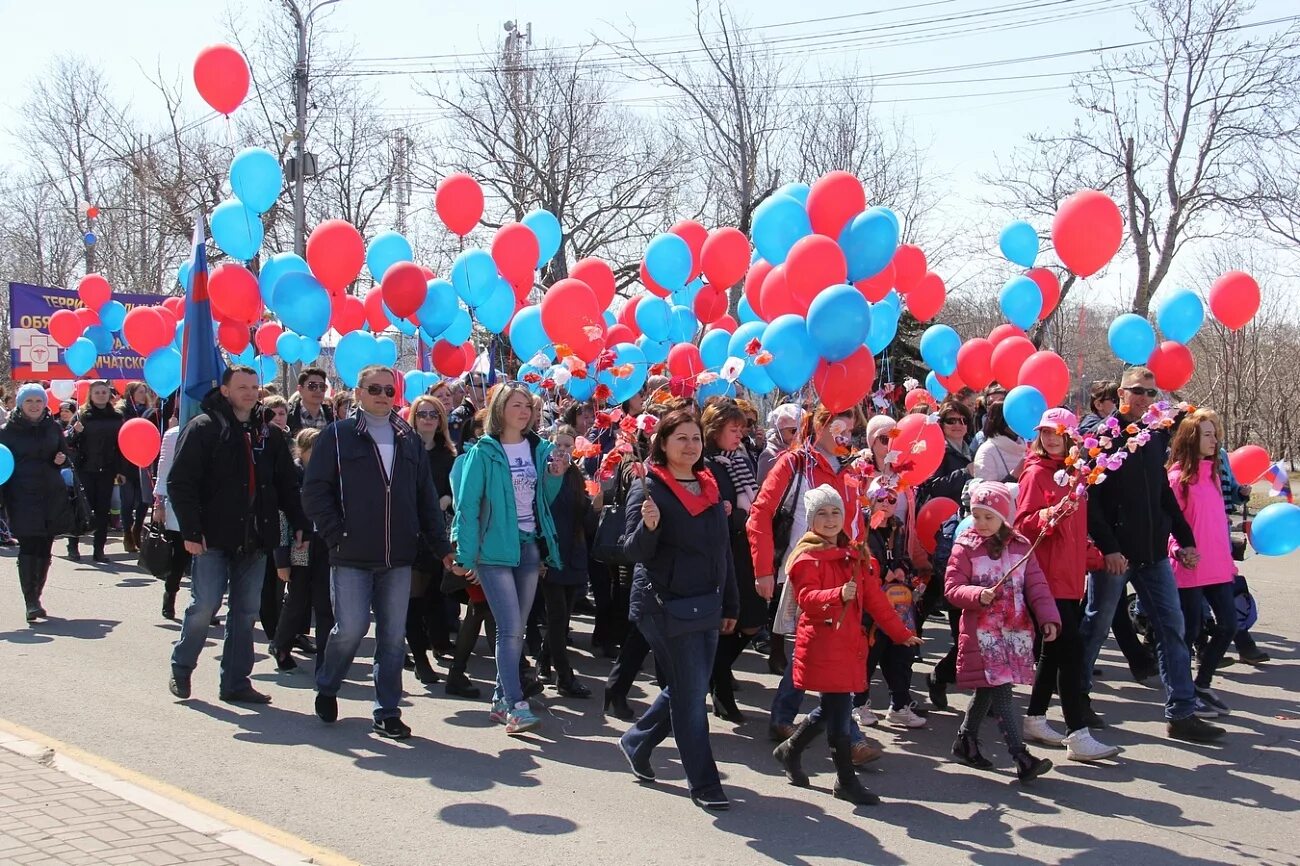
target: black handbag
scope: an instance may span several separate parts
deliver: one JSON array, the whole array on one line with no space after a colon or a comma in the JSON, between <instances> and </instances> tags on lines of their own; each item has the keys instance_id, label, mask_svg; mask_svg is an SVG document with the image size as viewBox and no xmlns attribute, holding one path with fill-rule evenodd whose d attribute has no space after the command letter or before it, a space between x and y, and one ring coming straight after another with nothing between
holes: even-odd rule
<instances>
[{"instance_id":1,"label":"black handbag","mask_svg":"<svg viewBox=\"0 0 1300 866\"><path fill-rule=\"evenodd\" d=\"M93 525L91 509L86 495L80 482L79 475L75 467L71 468L72 483L67 492L73 516L73 534L78 536L89 532Z\"/></svg>"},{"instance_id":2,"label":"black handbag","mask_svg":"<svg viewBox=\"0 0 1300 866\"><path fill-rule=\"evenodd\" d=\"M138 566L143 570L160 579L165 578L170 571L172 556L170 541L166 537L162 528L151 520L143 526L139 542Z\"/></svg>"},{"instance_id":3,"label":"black handbag","mask_svg":"<svg viewBox=\"0 0 1300 866\"><path fill-rule=\"evenodd\" d=\"M720 591L716 589L712 592L695 596L664 599L660 596L659 600L665 614L667 637L673 638L692 633L720 629L722 615L722 600Z\"/></svg>"},{"instance_id":4,"label":"black handbag","mask_svg":"<svg viewBox=\"0 0 1300 866\"><path fill-rule=\"evenodd\" d=\"M794 472L786 489L783 493L772 521L773 551L773 570L779 571L790 545L794 521L794 511L798 506L799 488L803 480L806 465L802 453L796 456Z\"/></svg>"},{"instance_id":5,"label":"black handbag","mask_svg":"<svg viewBox=\"0 0 1300 866\"><path fill-rule=\"evenodd\" d=\"M624 551L622 542L626 524L626 511L625 502L603 506L592 545L591 559L613 566L632 564Z\"/></svg>"}]
</instances>

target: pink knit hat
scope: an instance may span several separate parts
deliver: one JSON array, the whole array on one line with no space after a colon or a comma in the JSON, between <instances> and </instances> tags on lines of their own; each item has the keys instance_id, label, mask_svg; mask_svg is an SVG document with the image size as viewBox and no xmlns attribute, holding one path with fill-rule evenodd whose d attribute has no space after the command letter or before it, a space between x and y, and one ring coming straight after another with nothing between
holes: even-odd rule
<instances>
[{"instance_id":1,"label":"pink knit hat","mask_svg":"<svg viewBox=\"0 0 1300 866\"><path fill-rule=\"evenodd\" d=\"M1010 489L1005 483L994 481L979 481L973 486L970 501L972 511L981 508L992 512L1001 518L1003 522L1009 525L1013 523L1016 511L1015 502Z\"/></svg>"}]
</instances>

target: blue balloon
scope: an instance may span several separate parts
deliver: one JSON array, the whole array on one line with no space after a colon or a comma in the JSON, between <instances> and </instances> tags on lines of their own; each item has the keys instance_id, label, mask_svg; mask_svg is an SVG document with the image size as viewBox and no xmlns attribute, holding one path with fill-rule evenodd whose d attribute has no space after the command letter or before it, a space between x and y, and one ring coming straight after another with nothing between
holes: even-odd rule
<instances>
[{"instance_id":1,"label":"blue balloon","mask_svg":"<svg viewBox=\"0 0 1300 866\"><path fill-rule=\"evenodd\" d=\"M383 335L376 337L376 360L372 362L386 366L392 367L396 365L399 354L399 350L396 342L390 337Z\"/></svg>"},{"instance_id":2,"label":"blue balloon","mask_svg":"<svg viewBox=\"0 0 1300 866\"><path fill-rule=\"evenodd\" d=\"M15 464L13 454L7 446L0 444L0 484L7 482L12 475Z\"/></svg>"},{"instance_id":3,"label":"blue balloon","mask_svg":"<svg viewBox=\"0 0 1300 866\"><path fill-rule=\"evenodd\" d=\"M672 306L684 306L692 309L696 299L703 285L693 282L676 291L672 292L669 299Z\"/></svg>"},{"instance_id":4,"label":"blue balloon","mask_svg":"<svg viewBox=\"0 0 1300 866\"><path fill-rule=\"evenodd\" d=\"M936 400L943 401L948 395L948 391L939 380L938 375L932 370L927 373L926 382L926 389L934 396Z\"/></svg>"},{"instance_id":5,"label":"blue balloon","mask_svg":"<svg viewBox=\"0 0 1300 866\"><path fill-rule=\"evenodd\" d=\"M948 325L936 324L928 327L921 337L919 344L919 350L923 361L934 371L941 375L948 376L954 374L957 366L957 355L962 343L961 338L955 330Z\"/></svg>"},{"instance_id":6,"label":"blue balloon","mask_svg":"<svg viewBox=\"0 0 1300 866\"><path fill-rule=\"evenodd\" d=\"M256 353L255 348L251 342L240 353L230 356L232 364L243 366L253 366L256 361Z\"/></svg>"},{"instance_id":7,"label":"blue balloon","mask_svg":"<svg viewBox=\"0 0 1300 866\"><path fill-rule=\"evenodd\" d=\"M1039 239L1034 227L1022 219L1010 223L1001 230L999 237L999 247L1003 256L1011 262L1026 268L1032 268L1037 258L1039 247Z\"/></svg>"},{"instance_id":8,"label":"blue balloon","mask_svg":"<svg viewBox=\"0 0 1300 866\"><path fill-rule=\"evenodd\" d=\"M278 372L278 367L276 359L274 355L262 355L257 357L253 365L258 374L259 380L262 385L268 384L274 381Z\"/></svg>"},{"instance_id":9,"label":"blue balloon","mask_svg":"<svg viewBox=\"0 0 1300 866\"><path fill-rule=\"evenodd\" d=\"M765 328L762 339L763 349L772 355L772 361L763 370L778 388L787 393L793 393L805 385L812 376L819 360L818 353L803 317L793 314L785 314L778 317Z\"/></svg>"},{"instance_id":10,"label":"blue balloon","mask_svg":"<svg viewBox=\"0 0 1300 866\"><path fill-rule=\"evenodd\" d=\"M404 386L404 394L406 395L408 402L416 396L424 393L429 386L426 383L426 372L419 370L411 370L402 374Z\"/></svg>"},{"instance_id":11,"label":"blue balloon","mask_svg":"<svg viewBox=\"0 0 1300 866\"><path fill-rule=\"evenodd\" d=\"M412 247L405 237L398 232L389 230L377 235L366 248L366 265L373 279L377 282L382 281L383 275L391 266L400 262L413 262L414 258Z\"/></svg>"},{"instance_id":12,"label":"blue balloon","mask_svg":"<svg viewBox=\"0 0 1300 866\"><path fill-rule=\"evenodd\" d=\"M874 212L878 212L890 220L899 236L901 237L901 224L898 216L892 209L884 206L875 206L868 209L867 213Z\"/></svg>"},{"instance_id":13,"label":"blue balloon","mask_svg":"<svg viewBox=\"0 0 1300 866\"><path fill-rule=\"evenodd\" d=\"M1121 360L1129 364L1145 364L1155 350L1157 342L1154 330L1146 319L1133 313L1126 313L1117 317L1111 324L1108 330L1108 342L1113 353Z\"/></svg>"},{"instance_id":14,"label":"blue balloon","mask_svg":"<svg viewBox=\"0 0 1300 866\"><path fill-rule=\"evenodd\" d=\"M761 341L767 326L762 320L740 324L730 337L727 356L741 359L746 363L739 378L743 385L756 393L767 393L776 387L769 375L765 372L765 368L755 364L752 357L746 353L746 347L752 340L757 339Z\"/></svg>"},{"instance_id":15,"label":"blue balloon","mask_svg":"<svg viewBox=\"0 0 1300 866\"><path fill-rule=\"evenodd\" d=\"M596 379L590 377L585 379L571 378L565 387L574 399L580 401L585 401L591 398L597 384Z\"/></svg>"},{"instance_id":16,"label":"blue balloon","mask_svg":"<svg viewBox=\"0 0 1300 866\"><path fill-rule=\"evenodd\" d=\"M611 395L608 405L619 405L639 393L648 377L648 362L644 354L638 346L632 343L620 343L613 347L616 367L628 364L632 365L632 374L626 377L614 377L611 371L606 369L597 379L611 388Z\"/></svg>"},{"instance_id":17,"label":"blue balloon","mask_svg":"<svg viewBox=\"0 0 1300 866\"><path fill-rule=\"evenodd\" d=\"M691 308L683 306L673 306L671 310L671 322L668 335L668 341L673 344L693 342L699 327L699 323Z\"/></svg>"},{"instance_id":18,"label":"blue balloon","mask_svg":"<svg viewBox=\"0 0 1300 866\"><path fill-rule=\"evenodd\" d=\"M735 384L720 378L698 387L695 396L696 402L702 404L709 399L716 396L735 397Z\"/></svg>"},{"instance_id":19,"label":"blue balloon","mask_svg":"<svg viewBox=\"0 0 1300 866\"><path fill-rule=\"evenodd\" d=\"M109 354L114 350L114 338L110 330L102 325L95 325L87 328L83 336L91 340L99 355Z\"/></svg>"},{"instance_id":20,"label":"blue balloon","mask_svg":"<svg viewBox=\"0 0 1300 866\"><path fill-rule=\"evenodd\" d=\"M699 345L701 356L705 367L715 371L722 367L729 356L728 349L731 335L725 331L714 329L705 334Z\"/></svg>"},{"instance_id":21,"label":"blue balloon","mask_svg":"<svg viewBox=\"0 0 1300 866\"><path fill-rule=\"evenodd\" d=\"M1010 427L1017 435L1026 440L1033 439L1036 434L1036 428L1048 407L1046 400L1037 388L1027 385L1020 385L1011 389L1004 401L1004 417Z\"/></svg>"},{"instance_id":22,"label":"blue balloon","mask_svg":"<svg viewBox=\"0 0 1300 866\"><path fill-rule=\"evenodd\" d=\"M643 353L648 363L653 364L666 362L670 347L669 343L653 340L645 333L636 339L636 345Z\"/></svg>"},{"instance_id":23,"label":"blue balloon","mask_svg":"<svg viewBox=\"0 0 1300 866\"><path fill-rule=\"evenodd\" d=\"M301 363L300 350L301 344L298 335L290 331L284 331L277 337L275 346L277 355L287 364Z\"/></svg>"},{"instance_id":24,"label":"blue balloon","mask_svg":"<svg viewBox=\"0 0 1300 866\"><path fill-rule=\"evenodd\" d=\"M521 222L530 229L537 238L539 247L539 256L537 266L539 270L556 255L559 250L562 240L562 232L561 227L556 217L548 211L543 209L537 209L527 214L522 218Z\"/></svg>"},{"instance_id":25,"label":"blue balloon","mask_svg":"<svg viewBox=\"0 0 1300 866\"><path fill-rule=\"evenodd\" d=\"M506 328L515 312L516 300L512 287L504 278L499 278L497 286L485 301L477 306L474 311L475 316L481 325L494 334L499 334Z\"/></svg>"},{"instance_id":26,"label":"blue balloon","mask_svg":"<svg viewBox=\"0 0 1300 866\"><path fill-rule=\"evenodd\" d=\"M757 394L766 394L776 389L776 384L767 372L767 368L758 366L749 358L739 377L739 381L747 389Z\"/></svg>"},{"instance_id":27,"label":"blue balloon","mask_svg":"<svg viewBox=\"0 0 1300 866\"><path fill-rule=\"evenodd\" d=\"M94 246L97 242L97 235L93 232L86 232L83 236L83 242L88 246Z\"/></svg>"},{"instance_id":28,"label":"blue balloon","mask_svg":"<svg viewBox=\"0 0 1300 866\"><path fill-rule=\"evenodd\" d=\"M690 277L693 264L693 257L689 246L683 238L671 233L663 233L651 240L645 249L644 260L647 272L653 280L665 289L675 290L684 286Z\"/></svg>"},{"instance_id":29,"label":"blue balloon","mask_svg":"<svg viewBox=\"0 0 1300 866\"><path fill-rule=\"evenodd\" d=\"M638 327L645 336L654 341L662 341L667 339L673 322L672 310L667 301L656 296L648 294L642 297L636 308L634 316Z\"/></svg>"},{"instance_id":30,"label":"blue balloon","mask_svg":"<svg viewBox=\"0 0 1300 866\"><path fill-rule=\"evenodd\" d=\"M810 219L803 205L797 200L789 196L776 194L768 198L755 210L753 218L752 238L757 251L763 259L775 266L784 263L790 250L797 241L813 233Z\"/></svg>"},{"instance_id":31,"label":"blue balloon","mask_svg":"<svg viewBox=\"0 0 1300 866\"><path fill-rule=\"evenodd\" d=\"M417 317L426 333L436 337L444 331L456 317L459 306L457 300L456 290L448 280L440 279L428 280L425 300L417 312Z\"/></svg>"},{"instance_id":32,"label":"blue balloon","mask_svg":"<svg viewBox=\"0 0 1300 866\"><path fill-rule=\"evenodd\" d=\"M321 352L321 348L318 340L305 336L299 336L299 349L298 354L301 364L311 364L317 360Z\"/></svg>"},{"instance_id":33,"label":"blue balloon","mask_svg":"<svg viewBox=\"0 0 1300 866\"><path fill-rule=\"evenodd\" d=\"M900 314L896 307L883 300L872 305L870 328L864 344L873 355L879 355L889 346L896 337Z\"/></svg>"},{"instance_id":34,"label":"blue balloon","mask_svg":"<svg viewBox=\"0 0 1300 866\"><path fill-rule=\"evenodd\" d=\"M237 154L232 161L230 169L230 184L236 198L255 213L262 214L269 210L279 196L284 180L281 166L275 154L265 148L249 147Z\"/></svg>"},{"instance_id":35,"label":"blue balloon","mask_svg":"<svg viewBox=\"0 0 1300 866\"><path fill-rule=\"evenodd\" d=\"M1184 344L1189 343L1199 330L1204 320L1204 307L1200 298L1188 289L1179 289L1166 297L1157 305L1156 320L1158 327L1167 339Z\"/></svg>"},{"instance_id":36,"label":"blue balloon","mask_svg":"<svg viewBox=\"0 0 1300 866\"><path fill-rule=\"evenodd\" d=\"M401 333L406 336L414 336L418 329L413 323L408 320L399 317L391 311L385 303L381 300L381 308L391 325Z\"/></svg>"},{"instance_id":37,"label":"blue balloon","mask_svg":"<svg viewBox=\"0 0 1300 866\"><path fill-rule=\"evenodd\" d=\"M465 309L459 307L451 323L438 337L445 341L457 345L463 344L470 336L472 329L471 317Z\"/></svg>"},{"instance_id":38,"label":"blue balloon","mask_svg":"<svg viewBox=\"0 0 1300 866\"><path fill-rule=\"evenodd\" d=\"M291 272L278 279L275 291L275 311L287 329L315 338L323 336L329 328L332 315L332 306L329 293L310 273Z\"/></svg>"},{"instance_id":39,"label":"blue balloon","mask_svg":"<svg viewBox=\"0 0 1300 866\"><path fill-rule=\"evenodd\" d=\"M974 525L973 517L971 515L967 515L957 525L954 537L959 536L968 529L972 529Z\"/></svg>"},{"instance_id":40,"label":"blue balloon","mask_svg":"<svg viewBox=\"0 0 1300 866\"><path fill-rule=\"evenodd\" d=\"M349 387L355 387L360 370L370 364L377 362L378 349L375 336L366 331L357 330L342 336L335 349L334 361L336 370L341 380Z\"/></svg>"},{"instance_id":41,"label":"blue balloon","mask_svg":"<svg viewBox=\"0 0 1300 866\"><path fill-rule=\"evenodd\" d=\"M1283 502L1277 502L1264 506L1253 519L1250 535L1253 547L1261 555L1278 556L1289 554L1300 547L1300 506Z\"/></svg>"},{"instance_id":42,"label":"blue balloon","mask_svg":"<svg viewBox=\"0 0 1300 866\"><path fill-rule=\"evenodd\" d=\"M786 195L798 201L800 205L806 208L808 198L811 190L808 184L797 182L792 182L784 185L776 190L775 195Z\"/></svg>"},{"instance_id":43,"label":"blue balloon","mask_svg":"<svg viewBox=\"0 0 1300 866\"><path fill-rule=\"evenodd\" d=\"M1040 287L1030 277L1021 275L1009 279L1000 291L999 302L1002 313L1009 321L1025 331L1037 322L1042 309L1043 298Z\"/></svg>"},{"instance_id":44,"label":"blue balloon","mask_svg":"<svg viewBox=\"0 0 1300 866\"><path fill-rule=\"evenodd\" d=\"M103 305L98 312L101 325L111 332L120 332L128 310L120 301L110 300Z\"/></svg>"},{"instance_id":45,"label":"blue balloon","mask_svg":"<svg viewBox=\"0 0 1300 866\"><path fill-rule=\"evenodd\" d=\"M896 317L900 315L902 306L900 296L896 289L891 289L882 299L873 306L873 314L876 307L882 306L890 309Z\"/></svg>"},{"instance_id":46,"label":"blue balloon","mask_svg":"<svg viewBox=\"0 0 1300 866\"><path fill-rule=\"evenodd\" d=\"M612 327L613 325L617 323L617 319L613 312L607 309L602 313L602 317L605 323L606 328Z\"/></svg>"},{"instance_id":47,"label":"blue balloon","mask_svg":"<svg viewBox=\"0 0 1300 866\"><path fill-rule=\"evenodd\" d=\"M487 251L479 249L470 249L458 255L453 264L451 275L451 281L457 294L468 306L473 307L485 301L496 285L499 276L495 262Z\"/></svg>"},{"instance_id":48,"label":"blue balloon","mask_svg":"<svg viewBox=\"0 0 1300 866\"><path fill-rule=\"evenodd\" d=\"M761 318L753 309L747 298L742 295L737 307L738 321L741 324L756 322L762 322Z\"/></svg>"},{"instance_id":49,"label":"blue balloon","mask_svg":"<svg viewBox=\"0 0 1300 866\"><path fill-rule=\"evenodd\" d=\"M191 283L192 261L186 259L178 268L177 280L180 285L187 293L191 287Z\"/></svg>"},{"instance_id":50,"label":"blue balloon","mask_svg":"<svg viewBox=\"0 0 1300 866\"><path fill-rule=\"evenodd\" d=\"M145 381L154 392L161 396L168 396L180 388L182 369L180 353L169 345L156 350L146 358L143 367Z\"/></svg>"},{"instance_id":51,"label":"blue balloon","mask_svg":"<svg viewBox=\"0 0 1300 866\"><path fill-rule=\"evenodd\" d=\"M542 324L540 306L530 305L520 310L509 326L509 341L515 354L521 361L528 362L536 355L551 345L552 341L546 333Z\"/></svg>"},{"instance_id":52,"label":"blue balloon","mask_svg":"<svg viewBox=\"0 0 1300 866\"><path fill-rule=\"evenodd\" d=\"M232 199L219 204L213 211L209 221L212 238L219 248L232 258L241 261L248 261L256 256L263 242L263 227L260 216L238 200Z\"/></svg>"},{"instance_id":53,"label":"blue balloon","mask_svg":"<svg viewBox=\"0 0 1300 866\"><path fill-rule=\"evenodd\" d=\"M309 267L303 258L292 252L283 252L274 255L265 260L258 273L259 292L265 305L269 308L275 309L274 298L274 289L280 278L286 274L295 272L304 273L310 273Z\"/></svg>"},{"instance_id":54,"label":"blue balloon","mask_svg":"<svg viewBox=\"0 0 1300 866\"><path fill-rule=\"evenodd\" d=\"M807 329L820 356L828 361L834 362L841 361L853 354L862 346L870 330L871 318L870 304L856 288L848 285L839 285L826 288L815 296L809 308L807 318Z\"/></svg>"},{"instance_id":55,"label":"blue balloon","mask_svg":"<svg viewBox=\"0 0 1300 866\"><path fill-rule=\"evenodd\" d=\"M99 353L94 343L83 335L76 340L64 350L64 361L74 376L81 376L91 369L95 364Z\"/></svg>"},{"instance_id":56,"label":"blue balloon","mask_svg":"<svg viewBox=\"0 0 1300 866\"><path fill-rule=\"evenodd\" d=\"M897 217L886 208L872 207L846 224L839 237L839 244L844 253L848 267L848 280L854 282L874 276L888 266L896 251L900 238Z\"/></svg>"},{"instance_id":57,"label":"blue balloon","mask_svg":"<svg viewBox=\"0 0 1300 866\"><path fill-rule=\"evenodd\" d=\"M183 319L177 323L173 340L173 346L179 351L183 349L184 326ZM214 320L214 337L219 327Z\"/></svg>"}]
</instances>

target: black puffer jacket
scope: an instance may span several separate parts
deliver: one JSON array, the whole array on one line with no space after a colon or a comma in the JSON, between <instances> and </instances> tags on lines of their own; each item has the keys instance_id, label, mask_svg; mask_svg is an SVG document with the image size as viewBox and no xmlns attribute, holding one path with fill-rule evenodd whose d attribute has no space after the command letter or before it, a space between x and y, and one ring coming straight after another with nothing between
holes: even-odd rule
<instances>
[{"instance_id":1,"label":"black puffer jacket","mask_svg":"<svg viewBox=\"0 0 1300 866\"><path fill-rule=\"evenodd\" d=\"M32 422L17 408L11 413L6 426L0 430L0 442L10 450L14 459L14 468L11 478L0 488L12 535L19 538L27 536L51 537L73 532L74 518L60 468L53 461L59 452L67 453L59 422L47 413L38 421Z\"/></svg>"},{"instance_id":2,"label":"black puffer jacket","mask_svg":"<svg viewBox=\"0 0 1300 866\"><path fill-rule=\"evenodd\" d=\"M208 547L232 553L257 549L270 553L280 543L279 511L283 511L295 530L310 529L300 507L295 469L284 434L275 426L260 422L261 412L255 406L249 422L238 422L228 401L215 389L203 400L204 413L192 419L181 433L167 482L168 498L177 518L182 536L186 541L204 541ZM250 490L249 450L253 456L254 489Z\"/></svg>"},{"instance_id":3,"label":"black puffer jacket","mask_svg":"<svg viewBox=\"0 0 1300 866\"><path fill-rule=\"evenodd\" d=\"M74 432L69 436L68 444L76 453L78 470L85 473L109 472L115 474L123 473L126 466L118 444L118 435L125 419L110 403L101 408L88 403L74 419L74 426L79 421L83 429L78 433Z\"/></svg>"}]
</instances>

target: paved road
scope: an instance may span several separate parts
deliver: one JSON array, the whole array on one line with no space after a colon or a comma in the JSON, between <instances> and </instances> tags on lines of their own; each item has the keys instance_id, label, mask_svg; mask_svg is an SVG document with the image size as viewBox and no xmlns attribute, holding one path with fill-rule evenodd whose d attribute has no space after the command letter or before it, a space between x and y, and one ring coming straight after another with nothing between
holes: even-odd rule
<instances>
[{"instance_id":1,"label":"paved road","mask_svg":"<svg viewBox=\"0 0 1300 866\"><path fill-rule=\"evenodd\" d=\"M233 707L217 702L216 643L211 643L194 678L195 699L182 706L167 693L167 655L178 626L159 620L160 584L124 564L112 572L56 560L45 604L59 618L30 629L23 622L17 580L0 580L0 715L361 861L376 866L422 862L563 863L609 859L639 864L774 862L948 863L1206 864L1300 862L1295 813L1300 806L1300 661L1294 644L1300 555L1282 560L1253 559L1246 568L1263 608L1257 636L1276 661L1260 670L1237 664L1223 673L1220 690L1236 711L1226 723L1231 735L1222 747L1174 745L1163 737L1158 692L1130 682L1108 648L1096 703L1115 727L1103 737L1126 748L1121 761L1107 766L1066 765L1026 788L1015 782L1000 743L990 750L999 771L982 775L945 760L959 718L955 712L932 714L930 728L906 733L880 729L888 753L864 778L887 803L858 811L829 797L833 767L820 745L809 754L815 789L803 791L787 786L769 757L762 712L738 728L713 720L713 742L734 808L723 815L704 814L688 801L675 751L668 743L655 757L660 784L646 789L634 783L614 742L622 725L602 718L598 702L547 699L538 735L512 740L487 719L486 704L446 698L437 686L427 693L408 674L405 716L417 736L400 744L369 735L368 668L358 665L341 696L342 720L330 728L314 719L309 674L278 675L266 655L259 656L254 679L275 698L264 710ZM740 702L744 708L766 707L774 682L750 652L742 662ZM604 675L608 664L581 651L576 662L580 674ZM484 679L491 661L477 659L471 674Z\"/></svg>"}]
</instances>

